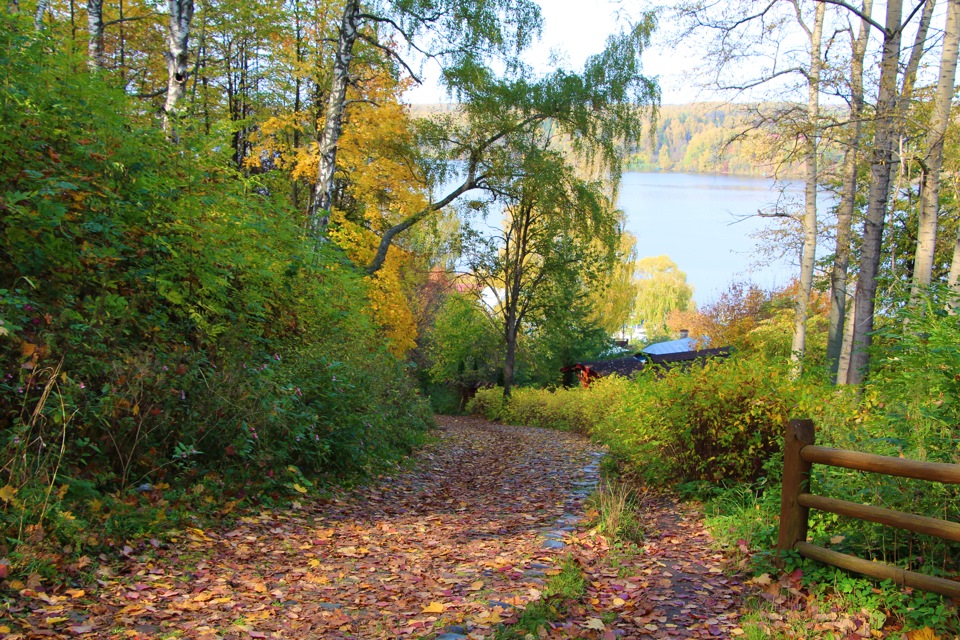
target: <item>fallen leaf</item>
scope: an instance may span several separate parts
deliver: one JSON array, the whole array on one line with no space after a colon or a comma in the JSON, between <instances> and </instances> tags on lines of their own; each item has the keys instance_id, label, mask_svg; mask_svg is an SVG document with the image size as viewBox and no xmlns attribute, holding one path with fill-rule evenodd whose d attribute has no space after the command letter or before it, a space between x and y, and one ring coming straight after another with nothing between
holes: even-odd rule
<instances>
[{"instance_id":1,"label":"fallen leaf","mask_svg":"<svg viewBox=\"0 0 960 640\"><path fill-rule=\"evenodd\" d=\"M474 582L469 586L467 590L470 591L478 591L482 589L484 585L483 581L477 581L475 582Z\"/></svg>"},{"instance_id":2,"label":"fallen leaf","mask_svg":"<svg viewBox=\"0 0 960 640\"><path fill-rule=\"evenodd\" d=\"M17 492L17 489L12 486L8 484L1 488L0 489L0 500L3 500L5 502L9 502L13 499Z\"/></svg>"},{"instance_id":3,"label":"fallen leaf","mask_svg":"<svg viewBox=\"0 0 960 640\"><path fill-rule=\"evenodd\" d=\"M422 609L422 613L443 613L445 608L443 604L438 602L431 602L430 604Z\"/></svg>"},{"instance_id":4,"label":"fallen leaf","mask_svg":"<svg viewBox=\"0 0 960 640\"><path fill-rule=\"evenodd\" d=\"M605 625L600 618L591 618L586 621L583 626L588 629L603 631L606 629Z\"/></svg>"}]
</instances>

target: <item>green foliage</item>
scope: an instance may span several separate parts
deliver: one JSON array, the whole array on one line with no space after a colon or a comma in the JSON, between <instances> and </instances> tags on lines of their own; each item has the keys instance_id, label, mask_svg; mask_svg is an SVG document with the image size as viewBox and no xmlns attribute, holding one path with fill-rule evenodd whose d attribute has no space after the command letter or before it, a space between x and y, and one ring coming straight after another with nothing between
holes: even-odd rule
<instances>
[{"instance_id":1,"label":"green foliage","mask_svg":"<svg viewBox=\"0 0 960 640\"><path fill-rule=\"evenodd\" d=\"M492 322L475 300L462 294L450 294L445 298L432 326L426 336L427 354L430 363L429 370L430 378L434 382L475 388L483 383L495 381L500 357L500 339Z\"/></svg>"},{"instance_id":2,"label":"green foliage","mask_svg":"<svg viewBox=\"0 0 960 640\"><path fill-rule=\"evenodd\" d=\"M711 361L702 367L693 367L686 371L675 369L660 375L648 371L632 381L621 402L593 431L596 437L610 445L613 452L646 478L659 482L682 480L749 480L759 477L765 460L780 449L782 425L796 405L787 367L771 365L761 359L735 356L726 361Z\"/></svg>"},{"instance_id":3,"label":"green foliage","mask_svg":"<svg viewBox=\"0 0 960 640\"><path fill-rule=\"evenodd\" d=\"M387 352L368 307L368 282L331 246L315 247L303 237L299 215L255 177L245 178L219 162L222 139L184 136L176 149L154 127L138 124L128 97L83 71L85 64L48 50L48 43L14 20L0 27L0 343L0 485L16 489L17 502L3 512L0 525L15 547L31 540L29 527L69 538L103 525L119 539L162 524L155 517L130 527L104 508L106 494L123 495L132 486L195 482L211 470L258 481L252 488L278 489L287 466L309 476L365 472L408 453L432 421L403 364ZM57 493L65 477L85 491Z\"/></svg>"},{"instance_id":4,"label":"green foliage","mask_svg":"<svg viewBox=\"0 0 960 640\"><path fill-rule=\"evenodd\" d=\"M468 413L484 417L489 420L498 420L501 418L504 402L502 389L494 387L495 388L479 389L475 397L467 404L466 409Z\"/></svg>"}]
</instances>

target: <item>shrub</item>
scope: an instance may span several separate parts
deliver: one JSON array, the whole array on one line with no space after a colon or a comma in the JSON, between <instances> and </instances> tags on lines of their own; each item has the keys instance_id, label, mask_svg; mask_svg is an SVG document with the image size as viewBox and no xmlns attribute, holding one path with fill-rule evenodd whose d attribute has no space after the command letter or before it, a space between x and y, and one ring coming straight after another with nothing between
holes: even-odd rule
<instances>
[{"instance_id":1,"label":"shrub","mask_svg":"<svg viewBox=\"0 0 960 640\"><path fill-rule=\"evenodd\" d=\"M484 417L489 420L498 420L502 418L503 404L503 389L498 387L479 389L474 397L468 403L466 409L468 413Z\"/></svg>"}]
</instances>

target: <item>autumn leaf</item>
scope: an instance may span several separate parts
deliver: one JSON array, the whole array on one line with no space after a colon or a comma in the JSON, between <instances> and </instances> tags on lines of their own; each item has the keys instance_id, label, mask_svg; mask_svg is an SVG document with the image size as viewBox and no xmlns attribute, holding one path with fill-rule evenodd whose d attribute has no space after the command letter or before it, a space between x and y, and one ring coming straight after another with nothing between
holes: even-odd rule
<instances>
[{"instance_id":1,"label":"autumn leaf","mask_svg":"<svg viewBox=\"0 0 960 640\"><path fill-rule=\"evenodd\" d=\"M5 502L10 502L13 498L17 492L17 489L12 486L8 484L1 488L0 489L0 500L3 500Z\"/></svg>"},{"instance_id":2,"label":"autumn leaf","mask_svg":"<svg viewBox=\"0 0 960 640\"><path fill-rule=\"evenodd\" d=\"M441 603L433 601L427 606L422 609L422 613L443 613L445 609L444 605Z\"/></svg>"},{"instance_id":3,"label":"autumn leaf","mask_svg":"<svg viewBox=\"0 0 960 640\"><path fill-rule=\"evenodd\" d=\"M925 628L913 631L907 633L907 640L940 640L940 637L935 634L934 630L928 627L923 627Z\"/></svg>"},{"instance_id":4,"label":"autumn leaf","mask_svg":"<svg viewBox=\"0 0 960 640\"><path fill-rule=\"evenodd\" d=\"M298 492L302 494L306 494L307 493L307 489L301 485L299 484L294 483L292 486L293 489Z\"/></svg>"},{"instance_id":5,"label":"autumn leaf","mask_svg":"<svg viewBox=\"0 0 960 640\"><path fill-rule=\"evenodd\" d=\"M760 575L752 578L747 582L754 584L758 584L756 585L766 586L771 584L771 579L768 573L764 573Z\"/></svg>"},{"instance_id":6,"label":"autumn leaf","mask_svg":"<svg viewBox=\"0 0 960 640\"><path fill-rule=\"evenodd\" d=\"M478 591L482 589L484 585L483 581L476 581L469 586L467 590L470 591Z\"/></svg>"},{"instance_id":7,"label":"autumn leaf","mask_svg":"<svg viewBox=\"0 0 960 640\"><path fill-rule=\"evenodd\" d=\"M600 631L604 631L606 628L604 622L599 618L590 618L583 626L588 629Z\"/></svg>"}]
</instances>

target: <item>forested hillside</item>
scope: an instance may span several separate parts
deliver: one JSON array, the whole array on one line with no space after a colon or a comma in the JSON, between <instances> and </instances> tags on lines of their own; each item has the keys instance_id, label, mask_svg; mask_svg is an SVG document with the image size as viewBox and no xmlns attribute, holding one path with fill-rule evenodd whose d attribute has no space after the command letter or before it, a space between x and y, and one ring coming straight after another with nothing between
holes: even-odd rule
<instances>
[{"instance_id":1,"label":"forested hillside","mask_svg":"<svg viewBox=\"0 0 960 640\"><path fill-rule=\"evenodd\" d=\"M754 125L753 107L743 104L694 103L682 105L662 105L658 111L655 126L641 139L629 161L629 167L634 170L674 171L754 176L794 177L800 174L798 163L786 161L778 151L771 131Z\"/></svg>"}]
</instances>

